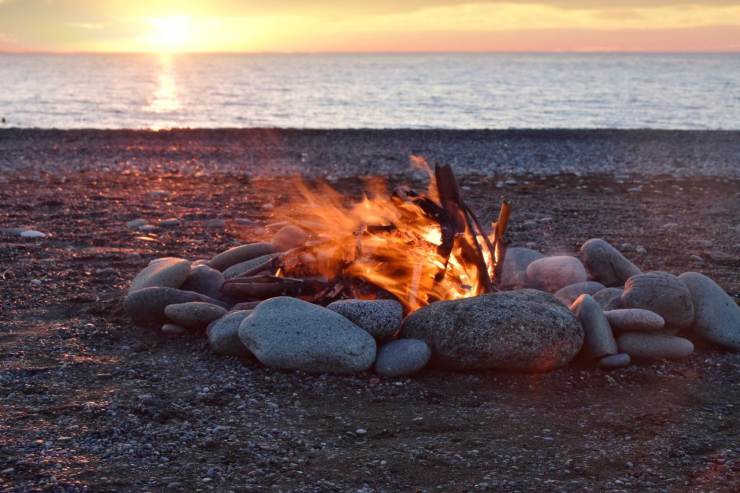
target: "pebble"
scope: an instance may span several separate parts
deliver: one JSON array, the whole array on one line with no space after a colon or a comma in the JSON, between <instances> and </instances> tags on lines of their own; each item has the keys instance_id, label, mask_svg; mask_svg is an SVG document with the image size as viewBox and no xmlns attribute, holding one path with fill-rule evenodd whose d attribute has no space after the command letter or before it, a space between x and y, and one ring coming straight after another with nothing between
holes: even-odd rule
<instances>
[{"instance_id":1,"label":"pebble","mask_svg":"<svg viewBox=\"0 0 740 493\"><path fill-rule=\"evenodd\" d=\"M207 335L210 347L212 351L218 354L241 356L247 356L252 355L239 338L239 327L243 320L253 312L250 310L239 310L230 312L221 318L211 323L207 328Z\"/></svg>"},{"instance_id":2,"label":"pebble","mask_svg":"<svg viewBox=\"0 0 740 493\"><path fill-rule=\"evenodd\" d=\"M159 222L159 225L163 227L175 227L180 225L180 220L176 218L168 218L170 219L166 219Z\"/></svg>"},{"instance_id":3,"label":"pebble","mask_svg":"<svg viewBox=\"0 0 740 493\"><path fill-rule=\"evenodd\" d=\"M25 230L20 232L19 236L23 238L30 239L35 239L44 238L47 236L45 233L35 230Z\"/></svg>"},{"instance_id":4,"label":"pebble","mask_svg":"<svg viewBox=\"0 0 740 493\"><path fill-rule=\"evenodd\" d=\"M599 359L598 366L603 369L608 369L606 370L621 368L629 366L631 363L631 359L629 354L625 353L618 353L611 355L605 356Z\"/></svg>"},{"instance_id":5,"label":"pebble","mask_svg":"<svg viewBox=\"0 0 740 493\"><path fill-rule=\"evenodd\" d=\"M610 325L599 304L588 294L583 294L575 300L571 307L582 326L585 334L584 342L582 351L585 356L590 359L596 359L608 355L617 354L617 345L612 332Z\"/></svg>"},{"instance_id":6,"label":"pebble","mask_svg":"<svg viewBox=\"0 0 740 493\"><path fill-rule=\"evenodd\" d=\"M403 316L403 307L397 300L362 300L350 299L335 301L326 307L347 318L358 326L365 330L377 340L382 341L389 339L397 332L400 327Z\"/></svg>"},{"instance_id":7,"label":"pebble","mask_svg":"<svg viewBox=\"0 0 740 493\"><path fill-rule=\"evenodd\" d=\"M139 218L141 219L137 219L133 220L127 222L126 225L129 229L138 229L142 226L146 225L147 221L144 219Z\"/></svg>"},{"instance_id":8,"label":"pebble","mask_svg":"<svg viewBox=\"0 0 740 493\"><path fill-rule=\"evenodd\" d=\"M275 297L260 303L251 315L244 319L239 329L239 338L259 361L269 367L281 369L300 370L308 372L348 374L367 370L374 362L377 348L374 338L346 318L331 310L292 297Z\"/></svg>"},{"instance_id":9,"label":"pebble","mask_svg":"<svg viewBox=\"0 0 740 493\"><path fill-rule=\"evenodd\" d=\"M527 267L534 261L543 258L543 254L530 248L520 247L511 247L506 249L504 260L500 273L499 286L503 289L512 289L527 287Z\"/></svg>"},{"instance_id":10,"label":"pebble","mask_svg":"<svg viewBox=\"0 0 740 493\"><path fill-rule=\"evenodd\" d=\"M626 332L629 331L656 331L665 328L665 320L658 314L648 310L631 308L633 309L622 309L610 310L605 312L606 317L614 331Z\"/></svg>"},{"instance_id":11,"label":"pebble","mask_svg":"<svg viewBox=\"0 0 740 493\"><path fill-rule=\"evenodd\" d=\"M613 310L619 308L621 305L621 297L624 290L621 288L606 288L594 294L593 297L602 308L604 310Z\"/></svg>"},{"instance_id":12,"label":"pebble","mask_svg":"<svg viewBox=\"0 0 740 493\"><path fill-rule=\"evenodd\" d=\"M161 329L162 333L170 335L178 335L186 332L186 328L179 325L169 323L162 325Z\"/></svg>"},{"instance_id":13,"label":"pebble","mask_svg":"<svg viewBox=\"0 0 740 493\"><path fill-rule=\"evenodd\" d=\"M586 294L592 295L606 288L604 285L598 282L592 281L584 281L586 282L577 283L566 286L557 291L554 295L557 298L566 305L569 306L581 295Z\"/></svg>"},{"instance_id":14,"label":"pebble","mask_svg":"<svg viewBox=\"0 0 740 493\"><path fill-rule=\"evenodd\" d=\"M140 289L151 287L162 287L177 288L181 287L190 274L190 261L178 258L160 258L153 261L136 275L131 284L129 291L130 293Z\"/></svg>"},{"instance_id":15,"label":"pebble","mask_svg":"<svg viewBox=\"0 0 740 493\"><path fill-rule=\"evenodd\" d=\"M621 297L621 304L623 308L642 308L655 312L664 318L666 326L681 329L687 328L693 322L694 312L691 294L686 286L680 279L673 275L665 272L654 271L630 277L626 282L624 292Z\"/></svg>"},{"instance_id":16,"label":"pebble","mask_svg":"<svg viewBox=\"0 0 740 493\"><path fill-rule=\"evenodd\" d=\"M627 332L618 336L617 341L620 352L629 354L632 359L676 359L689 356L694 351L694 345L687 339L670 335L641 332Z\"/></svg>"},{"instance_id":17,"label":"pebble","mask_svg":"<svg viewBox=\"0 0 740 493\"><path fill-rule=\"evenodd\" d=\"M223 271L224 280L232 279L240 276L264 263L274 259L281 254L277 253L272 253L241 262L233 265Z\"/></svg>"},{"instance_id":18,"label":"pebble","mask_svg":"<svg viewBox=\"0 0 740 493\"><path fill-rule=\"evenodd\" d=\"M735 302L718 284L708 277L700 273L692 272L687 272L678 277L686 285L690 292L695 312L695 316L692 327L695 333L704 339L713 343L740 352L740 308Z\"/></svg>"},{"instance_id":19,"label":"pebble","mask_svg":"<svg viewBox=\"0 0 740 493\"><path fill-rule=\"evenodd\" d=\"M577 283L584 282L587 280L587 274L583 265L579 259L571 256L553 256L536 260L529 264L526 271L528 280L533 284L549 292L553 293L566 286Z\"/></svg>"},{"instance_id":20,"label":"pebble","mask_svg":"<svg viewBox=\"0 0 740 493\"><path fill-rule=\"evenodd\" d=\"M233 265L275 252L275 248L270 243L252 243L231 248L213 257L209 262L210 267L222 271Z\"/></svg>"},{"instance_id":21,"label":"pebble","mask_svg":"<svg viewBox=\"0 0 740 493\"><path fill-rule=\"evenodd\" d=\"M203 302L189 302L169 305L165 307L165 315L173 322L188 329L195 330L205 329L210 323L226 315L227 310L223 307Z\"/></svg>"},{"instance_id":22,"label":"pebble","mask_svg":"<svg viewBox=\"0 0 740 493\"><path fill-rule=\"evenodd\" d=\"M292 225L288 225L281 228L272 238L272 245L279 251L284 251L304 245L308 239L307 233L299 227Z\"/></svg>"},{"instance_id":23,"label":"pebble","mask_svg":"<svg viewBox=\"0 0 740 493\"><path fill-rule=\"evenodd\" d=\"M131 292L125 297L123 306L126 312L136 323L145 326L160 326L169 321L164 312L166 306L174 304L198 301L203 301L203 295L194 292L181 290L167 287L148 287Z\"/></svg>"},{"instance_id":24,"label":"pebble","mask_svg":"<svg viewBox=\"0 0 740 493\"><path fill-rule=\"evenodd\" d=\"M217 298L221 297L221 291L224 281L224 277L221 272L208 266L203 264L197 265L195 261L191 266L190 274L181 287L182 289L196 292L207 295L212 298Z\"/></svg>"},{"instance_id":25,"label":"pebble","mask_svg":"<svg viewBox=\"0 0 740 493\"><path fill-rule=\"evenodd\" d=\"M211 229L224 229L226 226L226 221L223 219L212 219L205 221L205 227Z\"/></svg>"},{"instance_id":26,"label":"pebble","mask_svg":"<svg viewBox=\"0 0 740 493\"><path fill-rule=\"evenodd\" d=\"M138 228L140 231L145 232L155 232L159 230L159 227L151 224L146 224Z\"/></svg>"},{"instance_id":27,"label":"pebble","mask_svg":"<svg viewBox=\"0 0 740 493\"><path fill-rule=\"evenodd\" d=\"M613 287L622 286L625 282L629 278L640 273L640 270L631 262L627 259L614 247L603 239L594 238L585 242L581 248L581 258L591 278L592 279L601 283L608 287Z\"/></svg>"},{"instance_id":28,"label":"pebble","mask_svg":"<svg viewBox=\"0 0 740 493\"><path fill-rule=\"evenodd\" d=\"M375 371L378 375L386 377L398 377L411 375L423 369L427 364L431 357L431 350L427 344L423 341L414 339L399 339L387 343L379 348L375 364Z\"/></svg>"}]
</instances>

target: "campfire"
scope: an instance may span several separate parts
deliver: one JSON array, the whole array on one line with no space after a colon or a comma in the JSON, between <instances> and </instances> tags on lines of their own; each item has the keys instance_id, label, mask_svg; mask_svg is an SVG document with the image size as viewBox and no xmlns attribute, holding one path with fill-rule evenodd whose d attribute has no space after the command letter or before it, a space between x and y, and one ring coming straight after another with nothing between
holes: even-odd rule
<instances>
[{"instance_id":1,"label":"campfire","mask_svg":"<svg viewBox=\"0 0 740 493\"><path fill-rule=\"evenodd\" d=\"M281 295L296 296L311 302L323 304L341 298L366 299L396 297L410 312L435 301L466 298L493 291L498 268L502 263L505 251L503 239L510 212L510 205L504 200L498 219L487 234L477 217L464 201L451 167L437 165L433 171L424 159L412 156L411 163L429 175L429 187L424 195L405 187L399 187L389 193L384 183L374 182L362 200L352 203L324 182L312 187L299 179L294 185L301 198L277 210L278 217L308 233L310 239L305 244L287 251L226 282L223 289L225 293L238 299L259 300Z\"/></svg>"}]
</instances>

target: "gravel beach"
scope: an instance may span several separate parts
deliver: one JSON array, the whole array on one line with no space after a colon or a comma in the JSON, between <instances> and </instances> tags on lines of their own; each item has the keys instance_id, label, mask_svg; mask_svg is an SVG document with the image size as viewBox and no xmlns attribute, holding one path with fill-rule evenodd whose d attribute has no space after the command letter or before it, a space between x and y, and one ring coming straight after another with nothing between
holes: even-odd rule
<instances>
[{"instance_id":1,"label":"gravel beach","mask_svg":"<svg viewBox=\"0 0 740 493\"><path fill-rule=\"evenodd\" d=\"M531 247L547 254L575 253L587 238L604 237L643 270L700 271L715 279L737 303L740 299L740 132L614 131L322 131L278 130L75 131L0 129L0 491L312 491L736 491L740 490L740 356L695 340L697 351L684 360L641 363L612 372L576 365L542 375L493 372L456 373L427 370L411 379L381 379L371 373L343 377L272 371L251 360L212 355L203 335L168 336L134 326L120 305L133 276L154 257L205 258L243 242L264 240L272 209L292 196L282 177L297 172L327 178L336 189L359 198L364 175L388 176L390 187L404 183L423 190L422 176L408 167L410 153L454 165L467 201L487 224L496 217L501 198L511 199L510 245ZM141 218L159 227L148 234L128 228L125 223ZM47 236L21 239L14 228L38 230Z\"/></svg>"}]
</instances>

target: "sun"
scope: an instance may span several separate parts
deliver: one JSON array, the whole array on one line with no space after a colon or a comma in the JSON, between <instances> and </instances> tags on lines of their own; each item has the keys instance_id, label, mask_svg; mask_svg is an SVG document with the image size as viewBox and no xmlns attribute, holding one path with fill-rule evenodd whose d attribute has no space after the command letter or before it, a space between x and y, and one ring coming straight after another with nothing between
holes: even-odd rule
<instances>
[{"instance_id":1,"label":"sun","mask_svg":"<svg viewBox=\"0 0 740 493\"><path fill-rule=\"evenodd\" d=\"M151 35L149 36L153 49L162 52L171 52L184 51L192 42L193 36L192 19L184 16L172 16L168 17L151 19L152 29Z\"/></svg>"}]
</instances>

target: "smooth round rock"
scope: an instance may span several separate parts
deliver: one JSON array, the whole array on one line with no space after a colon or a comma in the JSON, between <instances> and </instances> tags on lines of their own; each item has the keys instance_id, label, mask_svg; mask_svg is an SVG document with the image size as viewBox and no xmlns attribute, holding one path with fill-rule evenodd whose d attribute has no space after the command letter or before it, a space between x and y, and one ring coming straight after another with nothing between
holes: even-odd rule
<instances>
[{"instance_id":1,"label":"smooth round rock","mask_svg":"<svg viewBox=\"0 0 740 493\"><path fill-rule=\"evenodd\" d=\"M617 354L617 345L613 335L612 330L599 304L589 294L583 294L575 300L571 307L582 326L585 334L584 342L582 351L587 358L592 359L596 359L606 355Z\"/></svg>"},{"instance_id":2,"label":"smooth round rock","mask_svg":"<svg viewBox=\"0 0 740 493\"><path fill-rule=\"evenodd\" d=\"M269 243L252 243L231 248L213 257L209 262L210 267L222 271L233 265L272 253L276 251L274 246Z\"/></svg>"},{"instance_id":3,"label":"smooth round rock","mask_svg":"<svg viewBox=\"0 0 740 493\"><path fill-rule=\"evenodd\" d=\"M625 353L619 353L611 355L605 356L599 359L598 367L608 370L621 368L629 366L631 363L631 358L629 354Z\"/></svg>"},{"instance_id":4,"label":"smooth round rock","mask_svg":"<svg viewBox=\"0 0 740 493\"><path fill-rule=\"evenodd\" d=\"M431 357L431 349L424 341L412 339L399 339L387 343L379 348L374 369L378 375L386 377L399 377L411 375L423 369L426 365Z\"/></svg>"},{"instance_id":5,"label":"smooth round rock","mask_svg":"<svg viewBox=\"0 0 740 493\"><path fill-rule=\"evenodd\" d=\"M481 296L457 300L436 302L424 307L409 315L402 324L401 337L424 340L432 350L431 365L438 368L457 370L498 369L533 372L548 371L568 364L582 348L584 337L583 328L571 311L551 295L541 291L530 289L485 294Z\"/></svg>"},{"instance_id":6,"label":"smooth round rock","mask_svg":"<svg viewBox=\"0 0 740 493\"><path fill-rule=\"evenodd\" d=\"M607 288L597 292L593 296L594 300L606 311L620 308L621 304L621 297L624 291L622 288L617 288L613 287L611 288Z\"/></svg>"},{"instance_id":7,"label":"smooth round rock","mask_svg":"<svg viewBox=\"0 0 740 493\"><path fill-rule=\"evenodd\" d=\"M276 258L280 253L272 253L232 265L223 271L224 280L232 279L240 276L264 263Z\"/></svg>"},{"instance_id":8,"label":"smooth round rock","mask_svg":"<svg viewBox=\"0 0 740 493\"><path fill-rule=\"evenodd\" d=\"M629 331L659 331L665 328L665 320L661 316L654 312L642 309L617 309L604 312L606 317L614 331L624 332Z\"/></svg>"},{"instance_id":9,"label":"smooth round rock","mask_svg":"<svg viewBox=\"0 0 740 493\"><path fill-rule=\"evenodd\" d=\"M536 260L529 264L526 271L528 280L533 285L553 293L566 286L577 283L585 282L587 279L587 273L581 261L575 257L569 256L553 256Z\"/></svg>"},{"instance_id":10,"label":"smooth round rock","mask_svg":"<svg viewBox=\"0 0 740 493\"><path fill-rule=\"evenodd\" d=\"M562 288L555 293L554 296L567 306L570 306L577 298L583 294L587 294L592 295L606 288L603 284L593 281L586 281L569 285Z\"/></svg>"},{"instance_id":11,"label":"smooth round rock","mask_svg":"<svg viewBox=\"0 0 740 493\"><path fill-rule=\"evenodd\" d=\"M364 371L372 366L376 355L376 343L374 338L346 318L331 310L295 298L285 297L277 297L261 302L251 315L242 322L239 329L239 338L259 361L269 367L290 370L300 370L309 372L346 374Z\"/></svg>"},{"instance_id":12,"label":"smooth round rock","mask_svg":"<svg viewBox=\"0 0 740 493\"><path fill-rule=\"evenodd\" d=\"M140 289L151 287L159 287L180 288L190 274L190 261L178 258L162 258L154 260L145 268L138 273L133 280L130 287L129 292L130 293Z\"/></svg>"},{"instance_id":13,"label":"smooth round rock","mask_svg":"<svg viewBox=\"0 0 740 493\"><path fill-rule=\"evenodd\" d=\"M139 218L141 219L137 219L133 220L127 222L126 225L129 229L138 229L142 226L146 225L147 221L144 219Z\"/></svg>"},{"instance_id":14,"label":"smooth round rock","mask_svg":"<svg viewBox=\"0 0 740 493\"><path fill-rule=\"evenodd\" d=\"M617 341L620 352L629 354L632 359L675 359L687 357L693 352L694 346L692 342L684 338L669 335L644 332L627 332L618 336Z\"/></svg>"},{"instance_id":15,"label":"smooth round rock","mask_svg":"<svg viewBox=\"0 0 740 493\"><path fill-rule=\"evenodd\" d=\"M668 327L683 329L689 327L694 319L694 310L691 295L686 285L677 277L665 272L655 271L633 276L626 281L624 292L621 297L621 307L626 308L641 308L652 311L663 317Z\"/></svg>"},{"instance_id":16,"label":"smooth round rock","mask_svg":"<svg viewBox=\"0 0 740 493\"><path fill-rule=\"evenodd\" d=\"M277 251L285 251L290 249L299 247L304 245L308 239L307 233L302 229L293 225L286 225L277 232L273 237L271 242Z\"/></svg>"},{"instance_id":17,"label":"smooth round rock","mask_svg":"<svg viewBox=\"0 0 740 493\"><path fill-rule=\"evenodd\" d=\"M527 267L534 261L545 257L543 254L530 248L520 247L511 247L506 250L498 281L498 285L503 289L514 289L528 287L527 276Z\"/></svg>"},{"instance_id":18,"label":"smooth round rock","mask_svg":"<svg viewBox=\"0 0 740 493\"><path fill-rule=\"evenodd\" d=\"M202 295L194 292L165 287L149 287L134 291L129 293L124 300L123 306L125 311L137 324L145 326L160 326L169 321L164 312L166 306L175 304L199 301L203 301Z\"/></svg>"},{"instance_id":19,"label":"smooth round rock","mask_svg":"<svg viewBox=\"0 0 740 493\"><path fill-rule=\"evenodd\" d=\"M205 329L210 323L224 316L227 312L226 308L208 303L200 302L190 302L186 303L174 304L165 307L165 315L173 322L188 329L195 330Z\"/></svg>"},{"instance_id":20,"label":"smooth round rock","mask_svg":"<svg viewBox=\"0 0 740 493\"><path fill-rule=\"evenodd\" d=\"M622 286L627 279L640 273L640 269L622 255L619 251L603 239L594 238L587 241L581 246L581 258L585 267L589 274L591 279L600 282L608 287L613 287Z\"/></svg>"},{"instance_id":21,"label":"smooth round rock","mask_svg":"<svg viewBox=\"0 0 740 493\"><path fill-rule=\"evenodd\" d=\"M218 354L241 356L250 356L251 354L244 344L241 341L238 334L240 325L244 319L253 312L250 310L239 310L230 312L221 318L212 322L207 328L207 335L210 347L212 351Z\"/></svg>"},{"instance_id":22,"label":"smooth round rock","mask_svg":"<svg viewBox=\"0 0 740 493\"><path fill-rule=\"evenodd\" d=\"M694 320L692 327L695 333L704 339L720 346L740 352L740 308L734 301L718 284L708 277L702 274L694 272L687 272L678 277L686 285L690 292L695 312Z\"/></svg>"},{"instance_id":23,"label":"smooth round rock","mask_svg":"<svg viewBox=\"0 0 740 493\"><path fill-rule=\"evenodd\" d=\"M168 335L178 335L182 334L186 332L186 328L179 325L173 324L168 323L161 326L161 332Z\"/></svg>"},{"instance_id":24,"label":"smooth round rock","mask_svg":"<svg viewBox=\"0 0 740 493\"><path fill-rule=\"evenodd\" d=\"M37 239L44 238L47 236L45 233L35 230L25 230L20 232L19 236L23 238L30 239Z\"/></svg>"},{"instance_id":25,"label":"smooth round rock","mask_svg":"<svg viewBox=\"0 0 740 493\"><path fill-rule=\"evenodd\" d=\"M224 277L221 272L206 265L193 265L189 275L181 287L181 289L192 291L207 295L212 298L219 298L221 295L221 291L224 281Z\"/></svg>"},{"instance_id":26,"label":"smooth round rock","mask_svg":"<svg viewBox=\"0 0 740 493\"><path fill-rule=\"evenodd\" d=\"M356 325L365 330L379 341L383 341L392 337L399 330L403 317L403 307L397 300L364 300L351 299L335 301L326 307L346 317Z\"/></svg>"}]
</instances>

